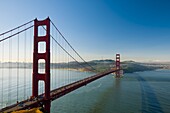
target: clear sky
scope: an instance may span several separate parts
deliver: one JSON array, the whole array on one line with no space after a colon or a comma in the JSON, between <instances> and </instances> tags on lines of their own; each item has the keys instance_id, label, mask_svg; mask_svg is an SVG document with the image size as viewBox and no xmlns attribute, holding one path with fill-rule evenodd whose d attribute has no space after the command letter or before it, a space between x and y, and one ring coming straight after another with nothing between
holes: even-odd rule
<instances>
[{"instance_id":1,"label":"clear sky","mask_svg":"<svg viewBox=\"0 0 170 113\"><path fill-rule=\"evenodd\" d=\"M123 60L148 61L170 61L170 0L0 0L0 33L10 29L35 18L45 19L48 15L68 40L79 53L87 60L107 58L115 58L115 53L121 53Z\"/></svg>"}]
</instances>

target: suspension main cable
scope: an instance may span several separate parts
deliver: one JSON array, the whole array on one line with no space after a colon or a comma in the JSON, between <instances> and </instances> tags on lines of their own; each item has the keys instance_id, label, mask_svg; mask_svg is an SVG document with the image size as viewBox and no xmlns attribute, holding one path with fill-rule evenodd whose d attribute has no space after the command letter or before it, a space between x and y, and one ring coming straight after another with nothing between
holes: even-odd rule
<instances>
[{"instance_id":1,"label":"suspension main cable","mask_svg":"<svg viewBox=\"0 0 170 113\"><path fill-rule=\"evenodd\" d=\"M34 21L35 20L32 20L28 22L17 27L5 32L0 34L0 36L1 36L15 30L28 24Z\"/></svg>"},{"instance_id":2,"label":"suspension main cable","mask_svg":"<svg viewBox=\"0 0 170 113\"><path fill-rule=\"evenodd\" d=\"M55 25L51 20L50 21L54 27L62 37L66 42L72 49L82 60L94 70L96 70L96 69L84 60L80 55L71 45L63 35Z\"/></svg>"},{"instance_id":3,"label":"suspension main cable","mask_svg":"<svg viewBox=\"0 0 170 113\"><path fill-rule=\"evenodd\" d=\"M33 25L29 27L17 32L17 33L14 34L0 40L0 42L2 42L12 37L25 31L33 27L35 25Z\"/></svg>"},{"instance_id":4,"label":"suspension main cable","mask_svg":"<svg viewBox=\"0 0 170 113\"><path fill-rule=\"evenodd\" d=\"M92 70L90 69L89 69L76 60L63 46L62 48L62 46L50 33L50 37L58 44L60 48L64 50L64 52L65 52L74 60L80 65L84 68L88 70ZM43 27L45 26L42 26L44 30L47 30Z\"/></svg>"},{"instance_id":5,"label":"suspension main cable","mask_svg":"<svg viewBox=\"0 0 170 113\"><path fill-rule=\"evenodd\" d=\"M50 37L52 37L52 38L60 47L62 49L74 60L81 66L86 69L90 71L92 71L92 70L87 68L82 64L75 59L66 49L65 50L63 46L62 48L62 46L50 33ZM46 30L43 25L42 27ZM61 36L61 35L60 34L60 36ZM95 70L95 69L94 68L94 70Z\"/></svg>"},{"instance_id":6,"label":"suspension main cable","mask_svg":"<svg viewBox=\"0 0 170 113\"><path fill-rule=\"evenodd\" d=\"M57 40L52 36L51 35L52 38L60 47L61 48L74 60L81 66L88 70L91 70L89 69L84 66L73 57L68 51L61 46L61 44L59 44Z\"/></svg>"}]
</instances>

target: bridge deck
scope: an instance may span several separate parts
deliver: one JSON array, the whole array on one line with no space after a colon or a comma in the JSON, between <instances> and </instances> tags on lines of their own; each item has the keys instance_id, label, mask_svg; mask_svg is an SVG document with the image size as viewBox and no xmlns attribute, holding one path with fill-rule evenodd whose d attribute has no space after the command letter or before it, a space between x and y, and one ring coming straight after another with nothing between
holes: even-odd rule
<instances>
[{"instance_id":1,"label":"bridge deck","mask_svg":"<svg viewBox=\"0 0 170 113\"><path fill-rule=\"evenodd\" d=\"M110 70L105 72L104 72L94 75L90 77L88 77L84 79L77 81L67 85L56 89L51 91L50 95L51 97L50 96L51 101L52 101L64 95L69 93L70 92L75 90L85 85L86 85L91 82L104 76L117 71L119 70ZM20 110L32 108L36 106L37 106L37 107L41 105L41 102L44 102L45 100L43 97L43 95L39 95L36 99L32 100L25 100L16 104L6 107L0 110L0 112L10 112Z\"/></svg>"}]
</instances>

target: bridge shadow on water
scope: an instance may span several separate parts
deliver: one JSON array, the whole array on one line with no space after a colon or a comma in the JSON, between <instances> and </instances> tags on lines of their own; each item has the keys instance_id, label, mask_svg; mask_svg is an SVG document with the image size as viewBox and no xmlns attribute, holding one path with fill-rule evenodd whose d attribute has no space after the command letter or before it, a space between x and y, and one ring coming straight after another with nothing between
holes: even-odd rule
<instances>
[{"instance_id":1,"label":"bridge shadow on water","mask_svg":"<svg viewBox=\"0 0 170 113\"><path fill-rule=\"evenodd\" d=\"M141 89L142 95L142 108L141 112L144 113L164 113L156 96L154 91L147 81L142 77L139 75L136 76L138 81L139 81Z\"/></svg>"}]
</instances>

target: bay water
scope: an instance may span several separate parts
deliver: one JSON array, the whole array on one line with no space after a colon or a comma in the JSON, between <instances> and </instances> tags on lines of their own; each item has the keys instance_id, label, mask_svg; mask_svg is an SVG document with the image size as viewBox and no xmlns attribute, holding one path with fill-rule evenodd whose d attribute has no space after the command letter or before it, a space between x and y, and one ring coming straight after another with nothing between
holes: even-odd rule
<instances>
[{"instance_id":1,"label":"bay water","mask_svg":"<svg viewBox=\"0 0 170 113\"><path fill-rule=\"evenodd\" d=\"M72 92L52 102L51 109L51 113L170 113L170 70L158 70L154 71L149 71L130 73L124 74L124 77L119 79L112 76L112 74L106 76L95 81ZM7 106L12 103L16 103L17 93L16 88L17 84L19 86L18 90L18 97L21 101L27 98L31 95L32 83L32 69L20 69L18 78L19 76L18 84L16 83L17 79L17 69L5 70L0 69L0 108ZM92 75L95 73L86 72L82 72L71 70L62 70L56 69L58 70L51 70L51 89L53 89L87 77ZM42 93L43 91L43 83L40 82L40 86L39 92Z\"/></svg>"}]
</instances>

